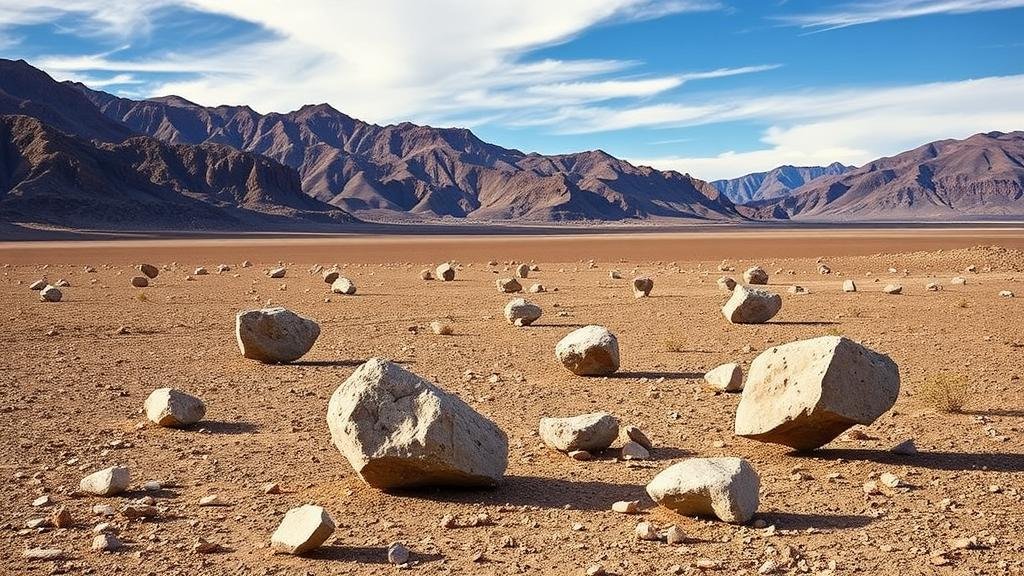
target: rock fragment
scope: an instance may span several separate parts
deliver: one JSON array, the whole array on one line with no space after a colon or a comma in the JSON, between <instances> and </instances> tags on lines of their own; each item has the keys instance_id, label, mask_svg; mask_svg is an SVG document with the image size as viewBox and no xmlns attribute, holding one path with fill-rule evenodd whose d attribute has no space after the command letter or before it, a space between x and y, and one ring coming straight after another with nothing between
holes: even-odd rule
<instances>
[{"instance_id":1,"label":"rock fragment","mask_svg":"<svg viewBox=\"0 0 1024 576\"><path fill-rule=\"evenodd\" d=\"M508 450L507 436L497 425L478 413L456 396L394 363L374 357L358 368L332 395L328 407L327 421L334 444L366 483L380 489L413 488L423 486L493 486L500 482L507 466Z\"/></svg>"},{"instance_id":2,"label":"rock fragment","mask_svg":"<svg viewBox=\"0 0 1024 576\"><path fill-rule=\"evenodd\" d=\"M131 478L129 468L118 466L114 466L93 473L81 479L79 489L83 492L101 496L110 496L118 494L125 491L129 486Z\"/></svg>"},{"instance_id":3,"label":"rock fragment","mask_svg":"<svg viewBox=\"0 0 1024 576\"><path fill-rule=\"evenodd\" d=\"M564 452L583 450L590 452L599 452L608 448L619 435L619 420L607 412L597 412L572 417L554 418L541 418L539 426L539 434L542 441L551 448Z\"/></svg>"},{"instance_id":4,"label":"rock fragment","mask_svg":"<svg viewBox=\"0 0 1024 576\"><path fill-rule=\"evenodd\" d=\"M638 277L633 279L632 285L635 298L647 297L653 289L654 285L653 279L646 277Z\"/></svg>"},{"instance_id":5,"label":"rock fragment","mask_svg":"<svg viewBox=\"0 0 1024 576\"><path fill-rule=\"evenodd\" d=\"M59 302L62 298L62 292L56 287L47 285L40 292L40 301L47 302Z\"/></svg>"},{"instance_id":6,"label":"rock fragment","mask_svg":"<svg viewBox=\"0 0 1024 576\"><path fill-rule=\"evenodd\" d=\"M435 277L442 282L449 282L455 280L456 272L455 268L448 263L443 263L435 268Z\"/></svg>"},{"instance_id":7,"label":"rock fragment","mask_svg":"<svg viewBox=\"0 0 1024 576\"><path fill-rule=\"evenodd\" d=\"M315 505L308 504L289 510L280 524L271 537L271 544L274 549L291 555L300 555L316 549L321 545L334 533L336 526L333 520L324 508Z\"/></svg>"},{"instance_id":8,"label":"rock fragment","mask_svg":"<svg viewBox=\"0 0 1024 576\"><path fill-rule=\"evenodd\" d=\"M759 266L755 266L746 270L743 275L744 282L749 285L764 285L768 284L769 275L764 269Z\"/></svg>"},{"instance_id":9,"label":"rock fragment","mask_svg":"<svg viewBox=\"0 0 1024 576\"><path fill-rule=\"evenodd\" d=\"M350 279L343 276L338 276L333 282L331 286L331 291L334 293L346 295L352 295L356 294L357 289L355 284Z\"/></svg>"},{"instance_id":10,"label":"rock fragment","mask_svg":"<svg viewBox=\"0 0 1024 576\"><path fill-rule=\"evenodd\" d=\"M617 337L603 326L591 325L573 331L557 343L555 351L556 358L561 362L563 366L575 374L582 376L604 376L612 374L619 369L620 357Z\"/></svg>"},{"instance_id":11,"label":"rock fragment","mask_svg":"<svg viewBox=\"0 0 1024 576\"><path fill-rule=\"evenodd\" d=\"M716 282L719 288L723 291L731 292L735 287L737 283L733 278L726 276L721 276Z\"/></svg>"},{"instance_id":12,"label":"rock fragment","mask_svg":"<svg viewBox=\"0 0 1024 576\"><path fill-rule=\"evenodd\" d=\"M752 288L742 285L737 285L733 291L732 295L722 308L723 315L733 324L756 324L765 323L777 314L782 306L782 300L779 295L762 289Z\"/></svg>"},{"instance_id":13,"label":"rock fragment","mask_svg":"<svg viewBox=\"0 0 1024 576\"><path fill-rule=\"evenodd\" d=\"M277 267L268 271L267 275L271 278L276 279L284 278L287 273L287 267Z\"/></svg>"},{"instance_id":14,"label":"rock fragment","mask_svg":"<svg viewBox=\"0 0 1024 576\"><path fill-rule=\"evenodd\" d=\"M743 390L743 376L742 369L738 363L728 363L719 366L708 371L704 376L705 382L712 388L719 391L730 392L738 392Z\"/></svg>"},{"instance_id":15,"label":"rock fragment","mask_svg":"<svg viewBox=\"0 0 1024 576\"><path fill-rule=\"evenodd\" d=\"M538 306L522 298L518 298L508 302L504 309L504 315L509 324L517 326L529 326L542 316L542 309Z\"/></svg>"},{"instance_id":16,"label":"rock fragment","mask_svg":"<svg viewBox=\"0 0 1024 576\"><path fill-rule=\"evenodd\" d=\"M196 397L179 390L171 388L162 388L152 391L145 401L144 408L148 419L159 426L168 427L186 427L199 421L205 416L206 408L202 400Z\"/></svg>"},{"instance_id":17,"label":"rock fragment","mask_svg":"<svg viewBox=\"0 0 1024 576\"><path fill-rule=\"evenodd\" d=\"M753 467L745 459L730 457L714 458L692 458L673 465L658 473L646 487L647 493L655 502L680 514L688 516L714 516L726 522L743 524L750 520L758 508L760 479Z\"/></svg>"},{"instance_id":18,"label":"rock fragment","mask_svg":"<svg viewBox=\"0 0 1024 576\"><path fill-rule=\"evenodd\" d=\"M496 280L496 285L499 291L505 293L516 293L522 291L522 285L514 278L500 278Z\"/></svg>"},{"instance_id":19,"label":"rock fragment","mask_svg":"<svg viewBox=\"0 0 1024 576\"><path fill-rule=\"evenodd\" d=\"M236 316L236 339L243 357L266 363L282 363L296 360L308 352L320 335L320 327L315 321L301 316L287 309L279 307L244 311Z\"/></svg>"},{"instance_id":20,"label":"rock fragment","mask_svg":"<svg viewBox=\"0 0 1024 576\"><path fill-rule=\"evenodd\" d=\"M736 413L735 434L761 441L786 445L799 450L811 450L826 444L857 423L867 425L892 407L899 393L899 370L891 359L843 337L827 336L785 344L768 349L752 362L741 400Z\"/></svg>"},{"instance_id":21,"label":"rock fragment","mask_svg":"<svg viewBox=\"0 0 1024 576\"><path fill-rule=\"evenodd\" d=\"M849 293L857 292L857 287L855 282L851 279L846 279L848 280L844 280L842 287L843 291Z\"/></svg>"},{"instance_id":22,"label":"rock fragment","mask_svg":"<svg viewBox=\"0 0 1024 576\"><path fill-rule=\"evenodd\" d=\"M149 264L144 263L138 266L138 270L145 276L149 279L155 279L159 274L159 270L156 266Z\"/></svg>"}]
</instances>

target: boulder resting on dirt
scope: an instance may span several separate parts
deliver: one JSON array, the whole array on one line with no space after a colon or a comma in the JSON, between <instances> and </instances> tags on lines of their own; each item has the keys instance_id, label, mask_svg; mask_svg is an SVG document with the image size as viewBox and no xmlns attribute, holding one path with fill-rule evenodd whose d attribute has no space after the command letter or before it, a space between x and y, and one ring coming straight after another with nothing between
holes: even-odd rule
<instances>
[{"instance_id":1,"label":"boulder resting on dirt","mask_svg":"<svg viewBox=\"0 0 1024 576\"><path fill-rule=\"evenodd\" d=\"M620 359L618 341L615 335L603 326L591 325L574 330L557 343L555 350L556 357L562 364L566 368L578 376L604 376L612 374L619 369Z\"/></svg>"},{"instance_id":2,"label":"boulder resting on dirt","mask_svg":"<svg viewBox=\"0 0 1024 576\"><path fill-rule=\"evenodd\" d=\"M373 357L358 368L330 397L327 420L333 442L364 481L371 486L385 490L429 486L493 486L500 482L507 467L508 443L506 434L494 423L478 413L456 396L392 362Z\"/></svg>"},{"instance_id":3,"label":"boulder resting on dirt","mask_svg":"<svg viewBox=\"0 0 1024 576\"><path fill-rule=\"evenodd\" d=\"M504 315L509 324L517 326L529 326L542 316L542 309L538 306L521 297L508 302L504 309Z\"/></svg>"},{"instance_id":4,"label":"boulder resting on dirt","mask_svg":"<svg viewBox=\"0 0 1024 576\"><path fill-rule=\"evenodd\" d=\"M309 504L288 510L280 524L271 537L271 545L276 550L294 555L300 555L318 548L336 531L336 524L323 507Z\"/></svg>"},{"instance_id":5,"label":"boulder resting on dirt","mask_svg":"<svg viewBox=\"0 0 1024 576\"><path fill-rule=\"evenodd\" d=\"M205 416L206 410L205 405L201 399L176 389L170 388L160 388L153 391L145 400L144 407L148 419L159 426L168 427L186 427L199 421Z\"/></svg>"},{"instance_id":6,"label":"boulder resting on dirt","mask_svg":"<svg viewBox=\"0 0 1024 576\"><path fill-rule=\"evenodd\" d=\"M633 279L632 283L634 296L637 298L647 297L653 289L654 285L653 279L646 277L638 277Z\"/></svg>"},{"instance_id":7,"label":"boulder resting on dirt","mask_svg":"<svg viewBox=\"0 0 1024 576\"><path fill-rule=\"evenodd\" d=\"M738 284L732 291L732 295L722 308L723 315L733 324L756 324L765 323L777 314L782 306L782 297L775 293L763 289L753 288Z\"/></svg>"},{"instance_id":8,"label":"boulder resting on dirt","mask_svg":"<svg viewBox=\"0 0 1024 576\"><path fill-rule=\"evenodd\" d=\"M290 362L301 358L313 345L320 334L320 327L315 321L301 316L287 309L281 307L242 311L236 317L236 339L243 357L266 363L277 363Z\"/></svg>"},{"instance_id":9,"label":"boulder resting on dirt","mask_svg":"<svg viewBox=\"0 0 1024 576\"><path fill-rule=\"evenodd\" d=\"M843 337L825 336L777 346L764 351L752 362L736 414L735 431L737 435L765 442L786 445L798 450L812 450L828 443L855 424L868 425L893 406L899 394L900 382L898 367L890 358Z\"/></svg>"},{"instance_id":10,"label":"boulder resting on dirt","mask_svg":"<svg viewBox=\"0 0 1024 576\"><path fill-rule=\"evenodd\" d=\"M751 520L758 508L760 479L756 471L745 459L732 457L691 458L670 466L656 475L646 487L647 494L657 503L684 516L714 516L725 522L741 524Z\"/></svg>"},{"instance_id":11,"label":"boulder resting on dirt","mask_svg":"<svg viewBox=\"0 0 1024 576\"><path fill-rule=\"evenodd\" d=\"M598 412L571 417L555 418L541 418L539 426L539 434L542 441L551 448L564 452L579 450L584 450L588 452L599 452L606 449L615 441L619 434L619 420L609 413L603 412Z\"/></svg>"},{"instance_id":12,"label":"boulder resting on dirt","mask_svg":"<svg viewBox=\"0 0 1024 576\"><path fill-rule=\"evenodd\" d=\"M708 371L704 376L705 382L712 388L719 391L730 392L738 392L743 390L743 380L742 369L738 363L728 363L719 366Z\"/></svg>"},{"instance_id":13,"label":"boulder resting on dirt","mask_svg":"<svg viewBox=\"0 0 1024 576\"><path fill-rule=\"evenodd\" d=\"M454 281L456 274L456 270L448 263L442 263L435 268L435 277L442 282L447 282Z\"/></svg>"}]
</instances>

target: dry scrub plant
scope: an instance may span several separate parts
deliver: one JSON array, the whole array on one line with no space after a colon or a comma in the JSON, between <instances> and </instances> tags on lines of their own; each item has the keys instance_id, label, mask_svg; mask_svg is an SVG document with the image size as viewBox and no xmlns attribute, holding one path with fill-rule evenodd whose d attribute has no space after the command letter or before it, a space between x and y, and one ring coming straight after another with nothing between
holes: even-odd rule
<instances>
[{"instance_id":1,"label":"dry scrub plant","mask_svg":"<svg viewBox=\"0 0 1024 576\"><path fill-rule=\"evenodd\" d=\"M962 411L968 401L970 392L966 378L960 374L944 373L929 374L920 383L917 394L924 403L937 411L957 413Z\"/></svg>"}]
</instances>

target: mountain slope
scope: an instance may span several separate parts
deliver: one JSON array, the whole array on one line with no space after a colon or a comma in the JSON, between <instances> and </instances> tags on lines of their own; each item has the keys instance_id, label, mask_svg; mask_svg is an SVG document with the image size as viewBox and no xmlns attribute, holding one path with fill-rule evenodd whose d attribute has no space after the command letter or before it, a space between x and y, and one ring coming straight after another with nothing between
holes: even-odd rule
<instances>
[{"instance_id":1,"label":"mountain slope","mask_svg":"<svg viewBox=\"0 0 1024 576\"><path fill-rule=\"evenodd\" d=\"M1024 130L1008 133L994 132L975 135L963 140L941 140L891 157L879 159L840 175L821 178L802 186L781 199L755 204L760 210L781 210L791 218L805 219L914 220L947 220L1008 217L1017 219L1024 215Z\"/></svg>"},{"instance_id":2,"label":"mountain slope","mask_svg":"<svg viewBox=\"0 0 1024 576\"><path fill-rule=\"evenodd\" d=\"M245 106L202 107L175 96L135 102L72 83L106 115L138 131L168 142L195 144L213 142L268 156L298 170L306 194L366 217L381 219L456 217L483 220L561 221L566 220L617 220L644 218L732 220L739 217L734 204L705 182L686 175L634 166L600 151L554 156L528 154L486 143L466 129L442 129L408 123L380 126L356 120L324 104L307 106L287 114L259 114Z\"/></svg>"},{"instance_id":3,"label":"mountain slope","mask_svg":"<svg viewBox=\"0 0 1024 576\"><path fill-rule=\"evenodd\" d=\"M736 204L743 204L776 198L787 195L791 191L819 177L836 175L844 173L854 167L835 162L827 166L796 167L789 165L780 166L770 171L749 174L738 178L713 181L712 185Z\"/></svg>"},{"instance_id":4,"label":"mountain slope","mask_svg":"<svg viewBox=\"0 0 1024 576\"><path fill-rule=\"evenodd\" d=\"M99 229L153 229L186 230L276 228L285 230L296 224L329 226L353 221L351 216L306 196L300 188L297 176L292 170L266 158L219 145L186 146L166 144L150 137L133 137L116 144L92 142L61 132L29 116L0 115L0 221L41 223L65 227Z\"/></svg>"}]
</instances>

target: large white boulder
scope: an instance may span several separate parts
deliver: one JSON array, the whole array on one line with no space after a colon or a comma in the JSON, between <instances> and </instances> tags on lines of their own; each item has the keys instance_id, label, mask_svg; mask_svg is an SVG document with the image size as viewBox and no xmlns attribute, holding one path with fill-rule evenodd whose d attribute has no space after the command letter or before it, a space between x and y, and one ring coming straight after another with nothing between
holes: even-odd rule
<instances>
[{"instance_id":1,"label":"large white boulder","mask_svg":"<svg viewBox=\"0 0 1024 576\"><path fill-rule=\"evenodd\" d=\"M766 290L748 287L737 283L730 298L723 306L722 311L724 315L732 324L757 324L766 322L776 315L782 307L782 298L777 294Z\"/></svg>"},{"instance_id":2,"label":"large white boulder","mask_svg":"<svg viewBox=\"0 0 1024 576\"><path fill-rule=\"evenodd\" d=\"M760 480L757 473L745 459L733 457L692 458L673 465L658 473L646 487L647 494L659 504L684 516L714 516L726 522L742 524L750 520L758 509Z\"/></svg>"},{"instance_id":3,"label":"large white boulder","mask_svg":"<svg viewBox=\"0 0 1024 576\"><path fill-rule=\"evenodd\" d=\"M148 419L159 426L168 427L186 427L199 421L205 416L206 410L205 405L201 399L176 389L170 388L162 388L152 391L145 401L144 408Z\"/></svg>"},{"instance_id":4,"label":"large white boulder","mask_svg":"<svg viewBox=\"0 0 1024 576\"><path fill-rule=\"evenodd\" d=\"M598 452L606 449L615 441L619 434L619 420L607 412L597 412L573 417L555 418L541 418L539 426L539 434L542 441L551 448L565 452L580 450L591 452Z\"/></svg>"},{"instance_id":5,"label":"large white boulder","mask_svg":"<svg viewBox=\"0 0 1024 576\"><path fill-rule=\"evenodd\" d=\"M620 363L618 342L616 336L605 327L596 325L590 325L577 329L570 333L557 343L555 350L556 358L569 370L575 374L583 376L603 376L612 374L618 370Z\"/></svg>"},{"instance_id":6,"label":"large white boulder","mask_svg":"<svg viewBox=\"0 0 1024 576\"><path fill-rule=\"evenodd\" d=\"M736 414L735 434L757 440L785 445L800 450L811 450L826 444L855 424L868 425L893 406L899 393L900 381L898 367L890 358L843 337L827 336L781 345L766 350L752 362Z\"/></svg>"},{"instance_id":7,"label":"large white boulder","mask_svg":"<svg viewBox=\"0 0 1024 576\"><path fill-rule=\"evenodd\" d=\"M381 490L441 485L458 486L490 486L499 483L507 467L508 443L506 434L494 423L478 413L456 396L394 363L378 358L372 358L362 365L333 393L328 406L327 421L334 444L366 483Z\"/></svg>"},{"instance_id":8,"label":"large white boulder","mask_svg":"<svg viewBox=\"0 0 1024 576\"><path fill-rule=\"evenodd\" d=\"M336 524L324 508L309 503L289 510L280 524L271 537L271 544L274 549L293 555L300 555L318 548L336 531Z\"/></svg>"},{"instance_id":9,"label":"large white boulder","mask_svg":"<svg viewBox=\"0 0 1024 576\"><path fill-rule=\"evenodd\" d=\"M538 306L522 298L518 298L508 302L504 309L504 316L509 323L518 326L529 326L542 316L542 309Z\"/></svg>"},{"instance_id":10,"label":"large white boulder","mask_svg":"<svg viewBox=\"0 0 1024 576\"><path fill-rule=\"evenodd\" d=\"M287 309L278 307L245 311L238 313L236 320L236 339L243 357L266 363L275 363L290 362L296 360L308 352L320 334L320 327L315 321L301 316Z\"/></svg>"}]
</instances>

